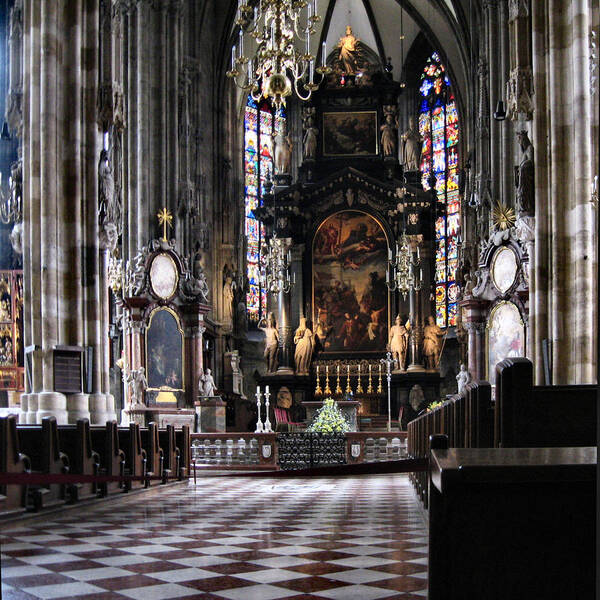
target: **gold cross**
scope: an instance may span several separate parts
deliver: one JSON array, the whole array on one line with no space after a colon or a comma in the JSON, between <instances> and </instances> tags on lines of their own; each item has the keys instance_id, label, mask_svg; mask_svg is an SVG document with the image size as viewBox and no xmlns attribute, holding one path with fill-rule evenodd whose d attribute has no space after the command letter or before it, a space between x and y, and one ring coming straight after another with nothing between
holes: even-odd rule
<instances>
[{"instance_id":1,"label":"gold cross","mask_svg":"<svg viewBox=\"0 0 600 600\"><path fill-rule=\"evenodd\" d=\"M167 241L167 234L166 236L167 229L167 225L172 228L172 220L173 218L170 212L164 207L157 215L159 224L163 226L163 236L162 241Z\"/></svg>"}]
</instances>

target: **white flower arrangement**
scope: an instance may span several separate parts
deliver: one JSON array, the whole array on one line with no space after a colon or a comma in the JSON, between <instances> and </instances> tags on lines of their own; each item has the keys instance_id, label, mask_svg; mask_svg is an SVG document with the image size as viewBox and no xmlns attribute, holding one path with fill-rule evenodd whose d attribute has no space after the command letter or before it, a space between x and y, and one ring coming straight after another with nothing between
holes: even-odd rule
<instances>
[{"instance_id":1,"label":"white flower arrangement","mask_svg":"<svg viewBox=\"0 0 600 600\"><path fill-rule=\"evenodd\" d=\"M350 427L342 412L337 405L333 398L330 397L325 399L322 407L317 412L313 420L306 431L310 432L327 434L340 433L344 433L350 431Z\"/></svg>"}]
</instances>

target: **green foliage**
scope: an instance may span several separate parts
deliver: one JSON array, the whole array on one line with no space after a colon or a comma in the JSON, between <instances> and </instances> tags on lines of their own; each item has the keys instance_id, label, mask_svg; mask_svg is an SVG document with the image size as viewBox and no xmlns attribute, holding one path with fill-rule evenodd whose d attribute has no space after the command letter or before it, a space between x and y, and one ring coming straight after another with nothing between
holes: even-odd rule
<instances>
[{"instance_id":1,"label":"green foliage","mask_svg":"<svg viewBox=\"0 0 600 600\"><path fill-rule=\"evenodd\" d=\"M329 434L336 433L344 433L350 431L350 427L343 414L332 397L325 399L322 407L317 412L313 420L306 430L309 432Z\"/></svg>"}]
</instances>

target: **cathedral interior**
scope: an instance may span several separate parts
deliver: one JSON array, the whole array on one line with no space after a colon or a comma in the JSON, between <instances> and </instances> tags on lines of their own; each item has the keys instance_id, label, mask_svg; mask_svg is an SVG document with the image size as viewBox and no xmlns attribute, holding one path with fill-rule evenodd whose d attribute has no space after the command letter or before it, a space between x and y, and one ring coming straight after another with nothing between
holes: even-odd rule
<instances>
[{"instance_id":1,"label":"cathedral interior","mask_svg":"<svg viewBox=\"0 0 600 600\"><path fill-rule=\"evenodd\" d=\"M0 542L3 598L405 598L591 598L596 581L596 469L598 370L599 4L596 0L3 0L0 5ZM569 510L573 524L555 522Z\"/></svg>"}]
</instances>

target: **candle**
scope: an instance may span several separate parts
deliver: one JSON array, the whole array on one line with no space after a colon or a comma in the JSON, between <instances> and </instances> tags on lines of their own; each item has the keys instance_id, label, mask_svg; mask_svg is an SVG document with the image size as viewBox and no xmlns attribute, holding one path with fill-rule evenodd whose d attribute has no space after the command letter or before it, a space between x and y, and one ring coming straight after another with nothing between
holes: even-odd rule
<instances>
[{"instance_id":1,"label":"candle","mask_svg":"<svg viewBox=\"0 0 600 600\"><path fill-rule=\"evenodd\" d=\"M316 374L318 380L319 374L319 365L317 365L316 368Z\"/></svg>"},{"instance_id":2,"label":"candle","mask_svg":"<svg viewBox=\"0 0 600 600\"><path fill-rule=\"evenodd\" d=\"M269 385L266 386L266 392L264 393L269 394Z\"/></svg>"},{"instance_id":3,"label":"candle","mask_svg":"<svg viewBox=\"0 0 600 600\"><path fill-rule=\"evenodd\" d=\"M235 44L232 48L231 61L231 68L232 72L235 68L236 54L236 48Z\"/></svg>"},{"instance_id":4,"label":"candle","mask_svg":"<svg viewBox=\"0 0 600 600\"><path fill-rule=\"evenodd\" d=\"M256 392L257 398L260 394L260 386L257 386L256 388Z\"/></svg>"},{"instance_id":5,"label":"candle","mask_svg":"<svg viewBox=\"0 0 600 600\"><path fill-rule=\"evenodd\" d=\"M388 247L388 260L391 261L392 259L392 251L391 247Z\"/></svg>"},{"instance_id":6,"label":"candle","mask_svg":"<svg viewBox=\"0 0 600 600\"><path fill-rule=\"evenodd\" d=\"M358 374L360 375L361 370L361 366L359 363L358 365Z\"/></svg>"},{"instance_id":7,"label":"candle","mask_svg":"<svg viewBox=\"0 0 600 600\"><path fill-rule=\"evenodd\" d=\"M369 374L371 374L371 364L367 365L369 366Z\"/></svg>"},{"instance_id":8,"label":"candle","mask_svg":"<svg viewBox=\"0 0 600 600\"><path fill-rule=\"evenodd\" d=\"M322 66L326 66L327 49L326 45L326 41L323 41L322 46Z\"/></svg>"},{"instance_id":9,"label":"candle","mask_svg":"<svg viewBox=\"0 0 600 600\"><path fill-rule=\"evenodd\" d=\"M379 363L379 369L378 369L380 376L381 374L381 363Z\"/></svg>"},{"instance_id":10,"label":"candle","mask_svg":"<svg viewBox=\"0 0 600 600\"><path fill-rule=\"evenodd\" d=\"M336 368L337 372L337 375L339 375L340 371L340 367L341 366L337 365L337 370Z\"/></svg>"}]
</instances>

